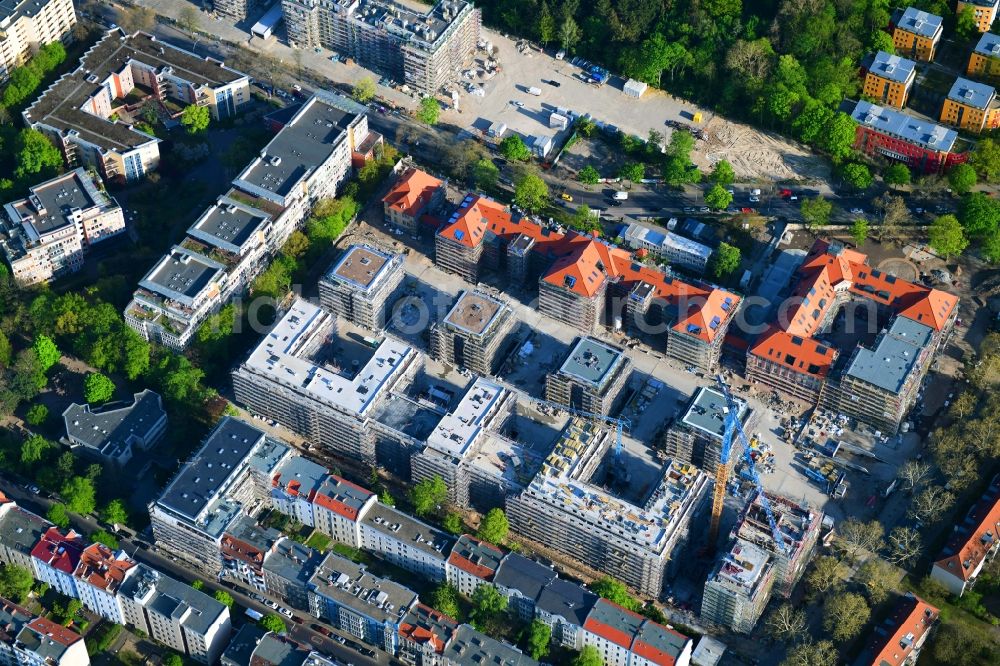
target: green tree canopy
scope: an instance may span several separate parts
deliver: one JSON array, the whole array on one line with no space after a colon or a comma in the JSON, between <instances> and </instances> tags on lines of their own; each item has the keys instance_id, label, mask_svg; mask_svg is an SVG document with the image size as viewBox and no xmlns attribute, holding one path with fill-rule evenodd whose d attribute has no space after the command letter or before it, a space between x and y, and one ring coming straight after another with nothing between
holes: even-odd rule
<instances>
[{"instance_id":1,"label":"green tree canopy","mask_svg":"<svg viewBox=\"0 0 1000 666\"><path fill-rule=\"evenodd\" d=\"M724 279L738 269L741 261L741 251L736 247L722 241L716 250L712 254L709 261L709 272L717 279Z\"/></svg>"},{"instance_id":2,"label":"green tree canopy","mask_svg":"<svg viewBox=\"0 0 1000 666\"><path fill-rule=\"evenodd\" d=\"M235 603L234 599L231 594L224 590L216 590L213 595L213 598L220 603L231 609Z\"/></svg>"},{"instance_id":3,"label":"green tree canopy","mask_svg":"<svg viewBox=\"0 0 1000 666\"><path fill-rule=\"evenodd\" d=\"M640 182L645 176L645 168L642 163L634 162L623 165L619 171L619 177L624 180L632 182Z\"/></svg>"},{"instance_id":4,"label":"green tree canopy","mask_svg":"<svg viewBox=\"0 0 1000 666\"><path fill-rule=\"evenodd\" d=\"M25 419L28 424L34 426L40 426L45 423L49 414L49 409L43 404L38 403L31 405L26 413Z\"/></svg>"},{"instance_id":5,"label":"green tree canopy","mask_svg":"<svg viewBox=\"0 0 1000 666\"><path fill-rule=\"evenodd\" d=\"M477 586L472 596L473 609L471 615L472 624L481 632L492 634L497 622L508 607L508 598L504 595L493 585L489 583L483 583Z\"/></svg>"},{"instance_id":6,"label":"green tree canopy","mask_svg":"<svg viewBox=\"0 0 1000 666\"><path fill-rule=\"evenodd\" d=\"M958 216L968 236L975 238L980 238L996 236L1000 225L1000 203L981 192L974 192L966 195L962 200L959 207Z\"/></svg>"},{"instance_id":7,"label":"green tree canopy","mask_svg":"<svg viewBox=\"0 0 1000 666\"><path fill-rule=\"evenodd\" d=\"M526 173L515 184L514 203L530 212L536 212L542 209L548 202L549 193L547 184L541 177L533 173Z\"/></svg>"},{"instance_id":8,"label":"green tree canopy","mask_svg":"<svg viewBox=\"0 0 1000 666\"><path fill-rule=\"evenodd\" d=\"M18 133L15 148L15 158L17 166L14 171L15 177L20 178L37 174L46 175L54 175L60 170L63 164L62 154L44 134L33 129L23 129Z\"/></svg>"},{"instance_id":9,"label":"green tree canopy","mask_svg":"<svg viewBox=\"0 0 1000 666\"><path fill-rule=\"evenodd\" d=\"M503 139L499 144L498 148L502 156L506 159L512 161L525 161L531 158L531 151L517 134L511 134Z\"/></svg>"},{"instance_id":10,"label":"green tree canopy","mask_svg":"<svg viewBox=\"0 0 1000 666\"><path fill-rule=\"evenodd\" d=\"M365 76L355 83L353 87L353 95L356 100L363 104L373 100L376 94L376 84L372 77Z\"/></svg>"},{"instance_id":11,"label":"green tree canopy","mask_svg":"<svg viewBox=\"0 0 1000 666\"><path fill-rule=\"evenodd\" d=\"M934 220L929 229L929 245L940 255L947 259L961 254L969 244L962 226L954 215L949 214L940 216Z\"/></svg>"},{"instance_id":12,"label":"green tree canopy","mask_svg":"<svg viewBox=\"0 0 1000 666\"><path fill-rule=\"evenodd\" d=\"M53 503L50 507L46 515L46 517L50 522L63 529L67 528L70 524L70 519L68 514L64 505L60 503Z\"/></svg>"},{"instance_id":13,"label":"green tree canopy","mask_svg":"<svg viewBox=\"0 0 1000 666\"><path fill-rule=\"evenodd\" d=\"M842 176L845 183L858 190L863 190L870 187L873 181L873 177L869 169L866 165L852 162L844 166L842 170Z\"/></svg>"},{"instance_id":14,"label":"green tree canopy","mask_svg":"<svg viewBox=\"0 0 1000 666\"><path fill-rule=\"evenodd\" d=\"M442 525L445 530L452 534L457 535L462 534L464 530L464 527L461 516L457 513L453 512L449 512L442 520Z\"/></svg>"},{"instance_id":15,"label":"green tree canopy","mask_svg":"<svg viewBox=\"0 0 1000 666\"><path fill-rule=\"evenodd\" d=\"M481 521L477 534L480 539L496 545L502 545L506 540L509 529L509 522L503 510L499 508L493 508L487 512Z\"/></svg>"},{"instance_id":16,"label":"green tree canopy","mask_svg":"<svg viewBox=\"0 0 1000 666\"><path fill-rule=\"evenodd\" d=\"M996 182L1000 177L1000 145L994 140L990 138L983 138L978 141L974 150L970 155L968 162L986 182Z\"/></svg>"},{"instance_id":17,"label":"green tree canopy","mask_svg":"<svg viewBox=\"0 0 1000 666\"><path fill-rule=\"evenodd\" d=\"M428 96L421 99L416 116L418 120L427 125L433 126L438 122L441 108L439 103L436 98Z\"/></svg>"},{"instance_id":18,"label":"green tree canopy","mask_svg":"<svg viewBox=\"0 0 1000 666\"><path fill-rule=\"evenodd\" d=\"M41 367L42 372L46 372L59 361L61 357L61 353L52 339L43 334L36 337L32 348L36 356Z\"/></svg>"},{"instance_id":19,"label":"green tree canopy","mask_svg":"<svg viewBox=\"0 0 1000 666\"><path fill-rule=\"evenodd\" d=\"M0 596L21 603L25 602L34 583L33 575L28 569L14 564L2 564L0 568Z\"/></svg>"},{"instance_id":20,"label":"green tree canopy","mask_svg":"<svg viewBox=\"0 0 1000 666\"><path fill-rule=\"evenodd\" d=\"M833 207L831 203L820 195L810 198L805 198L801 201L800 208L803 220L808 227L812 229L816 229L828 224Z\"/></svg>"},{"instance_id":21,"label":"green tree canopy","mask_svg":"<svg viewBox=\"0 0 1000 666\"><path fill-rule=\"evenodd\" d=\"M448 494L447 487L440 476L436 476L422 481L413 486L410 491L410 498L416 514L422 517L430 515L438 510L438 507L446 502Z\"/></svg>"},{"instance_id":22,"label":"green tree canopy","mask_svg":"<svg viewBox=\"0 0 1000 666\"><path fill-rule=\"evenodd\" d=\"M113 499L105 505L101 512L101 520L111 525L124 525L128 523L128 509L125 508L125 503L118 499Z\"/></svg>"},{"instance_id":23,"label":"green tree canopy","mask_svg":"<svg viewBox=\"0 0 1000 666\"><path fill-rule=\"evenodd\" d=\"M86 515L92 513L96 507L95 490L92 481L85 477L76 476L66 482L60 491L60 494L64 500L68 510L81 515Z\"/></svg>"},{"instance_id":24,"label":"green tree canopy","mask_svg":"<svg viewBox=\"0 0 1000 666\"><path fill-rule=\"evenodd\" d=\"M715 165L709 177L710 180L722 186L728 186L735 182L735 172L731 164L726 160L720 160Z\"/></svg>"},{"instance_id":25,"label":"green tree canopy","mask_svg":"<svg viewBox=\"0 0 1000 666\"><path fill-rule=\"evenodd\" d=\"M948 179L952 189L958 194L963 195L969 192L977 183L978 178L975 170L970 164L959 164L951 169L948 175Z\"/></svg>"},{"instance_id":26,"label":"green tree canopy","mask_svg":"<svg viewBox=\"0 0 1000 666\"><path fill-rule=\"evenodd\" d=\"M540 619L534 619L527 628L527 650L532 659L539 660L548 655L550 647L551 637L551 627Z\"/></svg>"},{"instance_id":27,"label":"green tree canopy","mask_svg":"<svg viewBox=\"0 0 1000 666\"><path fill-rule=\"evenodd\" d=\"M883 172L883 181L890 186L895 186L908 185L911 181L912 175L910 169L904 164L896 162L888 166Z\"/></svg>"},{"instance_id":28,"label":"green tree canopy","mask_svg":"<svg viewBox=\"0 0 1000 666\"><path fill-rule=\"evenodd\" d=\"M275 613L267 613L258 623L264 630L276 633L284 633L286 630L286 626L282 617Z\"/></svg>"},{"instance_id":29,"label":"green tree canopy","mask_svg":"<svg viewBox=\"0 0 1000 666\"><path fill-rule=\"evenodd\" d=\"M180 119L181 124L184 126L189 134L198 134L207 130L210 123L211 118L208 106L188 105L182 112Z\"/></svg>"},{"instance_id":30,"label":"green tree canopy","mask_svg":"<svg viewBox=\"0 0 1000 666\"><path fill-rule=\"evenodd\" d=\"M732 201L733 197L721 184L714 184L704 196L706 205L715 210L722 210L728 207Z\"/></svg>"},{"instance_id":31,"label":"green tree canopy","mask_svg":"<svg viewBox=\"0 0 1000 666\"><path fill-rule=\"evenodd\" d=\"M625 584L611 577L603 577L590 584L591 591L601 597L632 611L637 611L641 608L641 604L629 591Z\"/></svg>"},{"instance_id":32,"label":"green tree canopy","mask_svg":"<svg viewBox=\"0 0 1000 666\"><path fill-rule=\"evenodd\" d=\"M112 533L105 530L97 530L91 534L91 540L102 544L113 550L117 550L120 546L118 538Z\"/></svg>"},{"instance_id":33,"label":"green tree canopy","mask_svg":"<svg viewBox=\"0 0 1000 666\"><path fill-rule=\"evenodd\" d=\"M21 444L21 462L25 465L32 465L40 461L51 448L53 444L39 434L32 434Z\"/></svg>"},{"instance_id":34,"label":"green tree canopy","mask_svg":"<svg viewBox=\"0 0 1000 666\"><path fill-rule=\"evenodd\" d=\"M101 404L108 401L113 397L115 390L115 385L108 377L100 373L89 373L86 377L84 383L84 396L87 403L92 404Z\"/></svg>"},{"instance_id":35,"label":"green tree canopy","mask_svg":"<svg viewBox=\"0 0 1000 666\"><path fill-rule=\"evenodd\" d=\"M856 636L868 621L870 614L870 610L865 600L860 594L843 592L826 598L825 603L823 622L824 629L829 632L833 639L842 642L850 640Z\"/></svg>"},{"instance_id":36,"label":"green tree canopy","mask_svg":"<svg viewBox=\"0 0 1000 666\"><path fill-rule=\"evenodd\" d=\"M578 172L577 177L580 182L589 185L594 185L598 183L600 179L600 175L596 168L589 164L585 166Z\"/></svg>"},{"instance_id":37,"label":"green tree canopy","mask_svg":"<svg viewBox=\"0 0 1000 666\"><path fill-rule=\"evenodd\" d=\"M163 666L184 666L184 662L182 657L178 654L172 652L166 656L162 662Z\"/></svg>"},{"instance_id":38,"label":"green tree canopy","mask_svg":"<svg viewBox=\"0 0 1000 666\"><path fill-rule=\"evenodd\" d=\"M500 173L499 168L490 160L486 158L481 158L472 165L471 172L473 182L478 189L485 190L489 190L495 188L499 179Z\"/></svg>"},{"instance_id":39,"label":"green tree canopy","mask_svg":"<svg viewBox=\"0 0 1000 666\"><path fill-rule=\"evenodd\" d=\"M430 604L433 608L454 619L459 619L458 591L455 587L444 582L432 591Z\"/></svg>"},{"instance_id":40,"label":"green tree canopy","mask_svg":"<svg viewBox=\"0 0 1000 666\"><path fill-rule=\"evenodd\" d=\"M581 650L573 659L572 666L604 666L604 661L598 649L591 645L586 645Z\"/></svg>"},{"instance_id":41,"label":"green tree canopy","mask_svg":"<svg viewBox=\"0 0 1000 666\"><path fill-rule=\"evenodd\" d=\"M199 579L195 579L191 584L192 588L198 591L202 591L204 587L204 582Z\"/></svg>"},{"instance_id":42,"label":"green tree canopy","mask_svg":"<svg viewBox=\"0 0 1000 666\"><path fill-rule=\"evenodd\" d=\"M867 220L863 218L856 218L851 226L850 233L852 237L859 246L867 240L869 232L869 224Z\"/></svg>"}]
</instances>

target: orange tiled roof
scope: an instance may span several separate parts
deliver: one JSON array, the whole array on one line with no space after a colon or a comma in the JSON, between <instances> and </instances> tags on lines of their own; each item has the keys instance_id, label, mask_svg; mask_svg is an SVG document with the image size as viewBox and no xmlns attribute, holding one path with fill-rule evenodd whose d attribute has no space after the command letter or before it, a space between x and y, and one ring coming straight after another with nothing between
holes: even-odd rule
<instances>
[{"instance_id":1,"label":"orange tiled roof","mask_svg":"<svg viewBox=\"0 0 1000 666\"><path fill-rule=\"evenodd\" d=\"M874 666L901 666L911 654L913 647L931 628L938 618L939 610L910 593L900 599L889 618L885 621L884 625L876 629L876 633L867 649L856 662L857 666L867 665Z\"/></svg>"},{"instance_id":2,"label":"orange tiled roof","mask_svg":"<svg viewBox=\"0 0 1000 666\"><path fill-rule=\"evenodd\" d=\"M991 492L975 506L970 515L972 523L971 529L958 529L949 541L945 550L954 554L936 561L934 566L940 568L965 581L969 580L980 562L984 560L991 546L995 545L1000 537L1000 477L997 477L990 488ZM967 561L970 566L964 566Z\"/></svg>"},{"instance_id":3,"label":"orange tiled roof","mask_svg":"<svg viewBox=\"0 0 1000 666\"><path fill-rule=\"evenodd\" d=\"M383 199L385 204L407 216L414 216L430 199L436 190L442 186L442 181L419 169L410 169L401 177Z\"/></svg>"},{"instance_id":4,"label":"orange tiled roof","mask_svg":"<svg viewBox=\"0 0 1000 666\"><path fill-rule=\"evenodd\" d=\"M104 590L115 591L125 578L127 573L136 563L128 557L117 558L111 549L101 543L95 543L83 550L79 563L74 573L76 577L83 579L93 586Z\"/></svg>"},{"instance_id":5,"label":"orange tiled roof","mask_svg":"<svg viewBox=\"0 0 1000 666\"><path fill-rule=\"evenodd\" d=\"M792 292L791 306L781 313L783 321L779 321L754 344L749 353L782 363L795 371L825 377L836 358L837 352L818 342L807 340L816 333L836 300L837 294L845 291L894 309L896 314L913 320L939 331L944 327L958 303L958 298L953 295L906 281L867 266L868 257L860 252L821 239L816 242L797 272L798 281ZM794 357L794 363L781 361L785 357Z\"/></svg>"},{"instance_id":6,"label":"orange tiled roof","mask_svg":"<svg viewBox=\"0 0 1000 666\"><path fill-rule=\"evenodd\" d=\"M502 204L484 197L469 195L439 234L444 237L470 248L478 246L485 239L486 231L491 224L510 219L510 215Z\"/></svg>"},{"instance_id":7,"label":"orange tiled roof","mask_svg":"<svg viewBox=\"0 0 1000 666\"><path fill-rule=\"evenodd\" d=\"M37 617L28 623L28 626L41 635L59 644L68 647L83 639L80 635L73 631L44 617Z\"/></svg>"}]
</instances>

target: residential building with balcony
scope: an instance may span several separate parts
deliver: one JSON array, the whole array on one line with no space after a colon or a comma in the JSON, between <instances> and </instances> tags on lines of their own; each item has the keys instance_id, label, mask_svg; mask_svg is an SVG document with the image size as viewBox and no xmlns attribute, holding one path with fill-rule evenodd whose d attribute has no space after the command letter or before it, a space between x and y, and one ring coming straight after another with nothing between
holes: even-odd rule
<instances>
[{"instance_id":1,"label":"residential building with balcony","mask_svg":"<svg viewBox=\"0 0 1000 666\"><path fill-rule=\"evenodd\" d=\"M69 528L64 534L56 527L50 527L42 536L32 549L33 569L36 580L46 583L61 594L78 599L77 584L74 574L79 564L85 546L82 535Z\"/></svg>"},{"instance_id":2,"label":"residential building with balcony","mask_svg":"<svg viewBox=\"0 0 1000 666\"><path fill-rule=\"evenodd\" d=\"M128 576L119 588L119 596L126 624L144 632L153 639L197 662L211 665L218 661L230 639L231 623L228 607L200 591L139 563L134 573Z\"/></svg>"},{"instance_id":3,"label":"residential building with balcony","mask_svg":"<svg viewBox=\"0 0 1000 666\"><path fill-rule=\"evenodd\" d=\"M296 454L290 450L290 454L280 462L268 481L269 493L269 503L272 508L302 524L311 527L315 527L315 515L313 499L320 487L328 482L329 474L326 468L306 458Z\"/></svg>"},{"instance_id":4,"label":"residential building with balcony","mask_svg":"<svg viewBox=\"0 0 1000 666\"><path fill-rule=\"evenodd\" d=\"M262 566L265 590L272 596L279 598L291 608L302 610L309 610L309 598L310 580L320 564L322 557L320 553L287 537L282 537L267 555Z\"/></svg>"},{"instance_id":5,"label":"residential building with balcony","mask_svg":"<svg viewBox=\"0 0 1000 666\"><path fill-rule=\"evenodd\" d=\"M1000 550L1000 475L994 477L989 487L955 528L952 535L931 568L931 577L941 583L951 593L960 596L974 585L984 566L995 558Z\"/></svg>"},{"instance_id":6,"label":"residential building with balcony","mask_svg":"<svg viewBox=\"0 0 1000 666\"><path fill-rule=\"evenodd\" d=\"M517 323L511 307L502 296L479 289L462 292L455 304L441 322L435 322L431 327L431 347L434 358L446 364L468 369L479 375L493 375L503 359L501 353L506 351L506 344Z\"/></svg>"},{"instance_id":7,"label":"residential building with balcony","mask_svg":"<svg viewBox=\"0 0 1000 666\"><path fill-rule=\"evenodd\" d=\"M916 71L916 63L911 60L887 53L883 51L878 51L867 68L863 88L864 95L873 99L876 104L889 106L899 109L905 107L915 79Z\"/></svg>"},{"instance_id":8,"label":"residential building with balcony","mask_svg":"<svg viewBox=\"0 0 1000 666\"><path fill-rule=\"evenodd\" d=\"M167 417L159 394L147 389L135 394L132 404L115 403L92 409L89 404L71 404L63 413L63 417L67 440L71 446L86 454L122 467L131 460L134 450L148 450L161 439L166 429Z\"/></svg>"},{"instance_id":9,"label":"residential building with balcony","mask_svg":"<svg viewBox=\"0 0 1000 666\"><path fill-rule=\"evenodd\" d=\"M76 579L77 597L85 608L105 619L118 624L125 624L124 613L118 596L118 592L122 584L134 571L137 563L122 550L114 551L100 543L94 543L83 549L77 566L73 574Z\"/></svg>"},{"instance_id":10,"label":"residential building with balcony","mask_svg":"<svg viewBox=\"0 0 1000 666\"><path fill-rule=\"evenodd\" d=\"M876 626L865 648L854 663L854 666L912 666L917 663L920 652L936 625L940 614L939 610L913 594L908 592L897 599L889 616Z\"/></svg>"},{"instance_id":11,"label":"residential building with balcony","mask_svg":"<svg viewBox=\"0 0 1000 666\"><path fill-rule=\"evenodd\" d=\"M990 78L1000 75L1000 36L986 31L980 38L970 56L966 71L967 77Z\"/></svg>"},{"instance_id":12,"label":"residential building with balcony","mask_svg":"<svg viewBox=\"0 0 1000 666\"><path fill-rule=\"evenodd\" d=\"M976 133L1000 127L1000 103L997 99L995 89L989 85L961 78L956 79L942 106L940 121L962 129Z\"/></svg>"},{"instance_id":13,"label":"residential building with balcony","mask_svg":"<svg viewBox=\"0 0 1000 666\"><path fill-rule=\"evenodd\" d=\"M669 263L700 274L704 273L712 253L711 248L703 244L672 232L653 229L638 222L632 222L627 228L623 236L624 243L635 250L644 249L653 254L658 258Z\"/></svg>"},{"instance_id":14,"label":"residential building with balcony","mask_svg":"<svg viewBox=\"0 0 1000 666\"><path fill-rule=\"evenodd\" d=\"M32 556L32 551L52 526L48 521L20 507L0 491L0 563L23 567L37 577L36 565Z\"/></svg>"},{"instance_id":15,"label":"residential building with balcony","mask_svg":"<svg viewBox=\"0 0 1000 666\"><path fill-rule=\"evenodd\" d=\"M958 134L955 130L888 108L862 100L855 103L846 103L846 111L857 123L854 148L870 156L884 158L900 162L920 173L942 173L951 167L966 162L969 153L955 152Z\"/></svg>"},{"instance_id":16,"label":"residential building with balcony","mask_svg":"<svg viewBox=\"0 0 1000 666\"><path fill-rule=\"evenodd\" d=\"M71 38L72 29L78 21L72 0L47 0L43 2L35 0L6 0L0 10L0 80L5 81L9 78L11 70L25 63L34 49L58 41L68 42Z\"/></svg>"},{"instance_id":17,"label":"residential building with balcony","mask_svg":"<svg viewBox=\"0 0 1000 666\"><path fill-rule=\"evenodd\" d=\"M721 557L717 566L705 583L700 614L702 620L740 633L749 634L756 625L770 598L775 576L773 565L767 552L751 543L736 539L728 552Z\"/></svg>"},{"instance_id":18,"label":"residential building with balcony","mask_svg":"<svg viewBox=\"0 0 1000 666\"><path fill-rule=\"evenodd\" d=\"M276 530L258 525L255 519L246 515L241 515L225 530L220 541L220 552L222 560L222 570L219 577L230 579L245 587L261 592L266 591L264 568L265 559L272 554L277 543L283 536Z\"/></svg>"},{"instance_id":19,"label":"residential building with balcony","mask_svg":"<svg viewBox=\"0 0 1000 666\"><path fill-rule=\"evenodd\" d=\"M942 35L942 17L924 12L913 7L909 7L893 17L891 28L894 46L898 54L913 60L929 62L933 60Z\"/></svg>"},{"instance_id":20,"label":"residential building with balcony","mask_svg":"<svg viewBox=\"0 0 1000 666\"><path fill-rule=\"evenodd\" d=\"M583 628L589 615L600 598L581 585L556 577L543 588L535 601L535 619L540 620L550 627L552 639L559 645L576 650L583 648Z\"/></svg>"},{"instance_id":21,"label":"residential building with balcony","mask_svg":"<svg viewBox=\"0 0 1000 666\"><path fill-rule=\"evenodd\" d=\"M525 622L529 622L535 617L537 600L547 585L558 577L552 567L544 565L517 553L510 552L505 555L495 573L492 582L497 589L508 598L508 607L511 612Z\"/></svg>"},{"instance_id":22,"label":"residential building with balcony","mask_svg":"<svg viewBox=\"0 0 1000 666\"><path fill-rule=\"evenodd\" d=\"M318 0L283 0L282 6L289 42L300 48L325 47L352 58L368 68L395 79L415 91L433 95L456 76L470 59L480 38L481 12L472 3L461 0L445 0L424 11L386 0L351 0L338 4L325 3Z\"/></svg>"},{"instance_id":23,"label":"residential building with balcony","mask_svg":"<svg viewBox=\"0 0 1000 666\"><path fill-rule=\"evenodd\" d=\"M619 402L631 376L633 365L622 349L588 336L578 338L557 372L546 377L545 384L545 399L587 413L606 415L613 413L619 406Z\"/></svg>"},{"instance_id":24,"label":"residential building with balcony","mask_svg":"<svg viewBox=\"0 0 1000 666\"><path fill-rule=\"evenodd\" d=\"M664 464L662 479L639 504L617 498L590 481L598 464L609 452L613 438L609 432L589 421L575 417L570 420L539 472L521 494L508 497L506 508L511 527L517 533L563 553L598 571L614 571L617 578L647 595L660 596L666 575L678 566L677 555L687 544L690 527L706 507L708 496L708 477L692 465L670 461Z\"/></svg>"},{"instance_id":25,"label":"residential building with balcony","mask_svg":"<svg viewBox=\"0 0 1000 666\"><path fill-rule=\"evenodd\" d=\"M412 606L399 625L397 658L408 666L439 666L442 662L445 647L451 639L458 627L457 621L423 604L417 603Z\"/></svg>"},{"instance_id":26,"label":"residential building with balcony","mask_svg":"<svg viewBox=\"0 0 1000 666\"><path fill-rule=\"evenodd\" d=\"M605 599L599 599L589 614L583 628L582 639L583 646L593 646L598 650L605 666L690 666L693 648L692 640L669 627L658 624L636 613L627 610Z\"/></svg>"},{"instance_id":27,"label":"residential building with balcony","mask_svg":"<svg viewBox=\"0 0 1000 666\"><path fill-rule=\"evenodd\" d=\"M309 609L312 615L367 643L393 654L398 650L398 626L409 611L418 601L417 595L411 590L390 580L377 577L366 570L364 566L330 552L324 559L310 580Z\"/></svg>"},{"instance_id":28,"label":"residential building with balcony","mask_svg":"<svg viewBox=\"0 0 1000 666\"><path fill-rule=\"evenodd\" d=\"M376 494L336 475L329 474L318 489L310 495L316 529L337 541L360 548L362 519L377 501Z\"/></svg>"},{"instance_id":29,"label":"residential building with balcony","mask_svg":"<svg viewBox=\"0 0 1000 666\"><path fill-rule=\"evenodd\" d=\"M503 664L507 666L539 666L539 662L522 653L519 649L505 642L499 641L484 634L467 624L461 624L456 628L444 650L441 659L442 666L472 666L476 664Z\"/></svg>"},{"instance_id":30,"label":"residential building with balcony","mask_svg":"<svg viewBox=\"0 0 1000 666\"><path fill-rule=\"evenodd\" d=\"M401 172L387 194L383 197L384 221L388 224L404 230L411 235L417 235L420 231L423 217L433 213L445 205L445 189L442 181L415 167L409 167Z\"/></svg>"},{"instance_id":31,"label":"residential building with balcony","mask_svg":"<svg viewBox=\"0 0 1000 666\"><path fill-rule=\"evenodd\" d=\"M61 150L68 167L88 166L95 168L104 180L138 181L159 165L159 140L117 117L116 113L130 94L137 89L152 103L161 105L168 99L180 105L208 106L213 119L220 120L234 116L251 100L249 77L212 58L202 57L171 45L143 32L127 35L120 27L109 31L84 54L77 69L61 77L46 89L38 99L21 113L25 124L46 134Z\"/></svg>"},{"instance_id":32,"label":"residential building with balcony","mask_svg":"<svg viewBox=\"0 0 1000 666\"><path fill-rule=\"evenodd\" d=\"M96 180L81 167L32 187L27 198L6 204L0 222L0 247L15 279L21 285L41 284L81 269L92 246L125 231L124 216L116 201L103 190L103 184Z\"/></svg>"},{"instance_id":33,"label":"residential building with balcony","mask_svg":"<svg viewBox=\"0 0 1000 666\"><path fill-rule=\"evenodd\" d=\"M233 373L235 399L255 412L276 420L303 436L342 455L372 464L376 461L376 435L371 425L372 415L397 383L416 372L420 364L419 356L410 346L391 338L383 339L371 357L357 367L336 367L327 362L331 344L329 340L335 330L337 318L319 307L297 299L276 325Z\"/></svg>"},{"instance_id":34,"label":"residential building with balcony","mask_svg":"<svg viewBox=\"0 0 1000 666\"><path fill-rule=\"evenodd\" d=\"M966 10L971 10L976 27L980 33L987 33L990 29L997 16L998 8L1000 5L1000 0L957 0L956 7L956 14L959 14Z\"/></svg>"},{"instance_id":35,"label":"residential building with balcony","mask_svg":"<svg viewBox=\"0 0 1000 666\"><path fill-rule=\"evenodd\" d=\"M89 666L91 662L82 636L72 630L43 617L36 617L27 609L17 605L6 599L0 597L0 659L0 663L21 666Z\"/></svg>"},{"instance_id":36,"label":"residential building with balcony","mask_svg":"<svg viewBox=\"0 0 1000 666\"><path fill-rule=\"evenodd\" d=\"M446 580L462 594L470 598L481 583L492 583L505 553L498 547L469 535L461 535L453 547L446 563Z\"/></svg>"},{"instance_id":37,"label":"residential building with balcony","mask_svg":"<svg viewBox=\"0 0 1000 666\"><path fill-rule=\"evenodd\" d=\"M434 581L446 581L446 564L455 538L404 513L380 503L376 503L363 515L361 529L361 548L372 552L396 566Z\"/></svg>"},{"instance_id":38,"label":"residential building with balcony","mask_svg":"<svg viewBox=\"0 0 1000 666\"><path fill-rule=\"evenodd\" d=\"M357 326L372 331L379 332L385 327L388 303L403 279L403 255L390 252L368 244L352 244L319 281L320 305Z\"/></svg>"}]
</instances>

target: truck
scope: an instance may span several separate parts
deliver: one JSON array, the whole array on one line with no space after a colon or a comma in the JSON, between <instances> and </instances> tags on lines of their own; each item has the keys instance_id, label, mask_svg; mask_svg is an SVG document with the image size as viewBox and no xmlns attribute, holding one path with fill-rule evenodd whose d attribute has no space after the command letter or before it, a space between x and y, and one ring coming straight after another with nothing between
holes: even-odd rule
<instances>
[{"instance_id":1,"label":"truck","mask_svg":"<svg viewBox=\"0 0 1000 666\"><path fill-rule=\"evenodd\" d=\"M620 190L615 192L613 195L613 199L619 201L623 201L628 199L628 191Z\"/></svg>"},{"instance_id":2,"label":"truck","mask_svg":"<svg viewBox=\"0 0 1000 666\"><path fill-rule=\"evenodd\" d=\"M543 91L539 88L534 86L527 88L527 92L535 96L541 96L542 92Z\"/></svg>"}]
</instances>

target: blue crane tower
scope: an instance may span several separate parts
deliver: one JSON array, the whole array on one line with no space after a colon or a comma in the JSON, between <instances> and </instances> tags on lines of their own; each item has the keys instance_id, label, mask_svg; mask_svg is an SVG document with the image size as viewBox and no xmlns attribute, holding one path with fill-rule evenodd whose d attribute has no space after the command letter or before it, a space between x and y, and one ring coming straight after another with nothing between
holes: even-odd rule
<instances>
[{"instance_id":1,"label":"blue crane tower","mask_svg":"<svg viewBox=\"0 0 1000 666\"><path fill-rule=\"evenodd\" d=\"M716 474L709 538L709 547L713 548L717 540L728 480L729 472L729 460L735 436L739 438L748 472L752 481L756 486L760 502L765 511L776 546L783 552L787 552L788 548L782 537L763 487L752 456L750 441L744 432L740 418L740 407L732 395L721 374L716 377L719 389L726 401L724 432L719 463Z\"/></svg>"}]
</instances>

